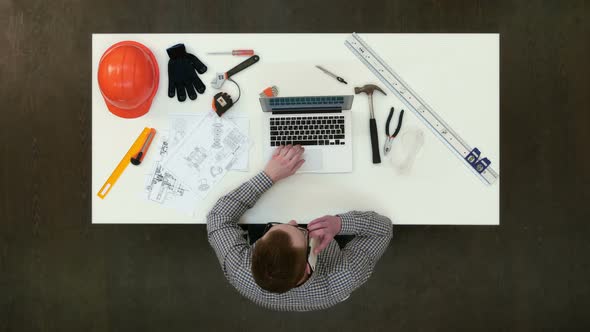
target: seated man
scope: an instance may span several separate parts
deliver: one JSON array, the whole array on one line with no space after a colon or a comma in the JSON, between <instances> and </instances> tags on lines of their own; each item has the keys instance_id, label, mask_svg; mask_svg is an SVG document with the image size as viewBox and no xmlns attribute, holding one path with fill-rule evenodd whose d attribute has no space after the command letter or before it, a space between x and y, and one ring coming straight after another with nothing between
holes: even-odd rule
<instances>
[{"instance_id":1,"label":"seated man","mask_svg":"<svg viewBox=\"0 0 590 332\"><path fill-rule=\"evenodd\" d=\"M226 278L243 296L260 305L273 310L304 311L328 308L344 300L368 279L377 261L386 249L392 236L392 225L390 219L373 212L349 212L334 216L325 216L311 221L305 229L292 220L285 224L269 224L265 234L251 247L244 236L244 232L237 223L247 209L252 208L261 195L275 183L295 173L304 162L302 156L304 149L300 146L282 146L277 148L272 158L263 171L219 200L207 216L208 239L218 258ZM313 272L308 260L310 238L315 238L318 244L314 251L317 255L317 263ZM340 249L333 239L336 234L354 235L354 239Z\"/></svg>"}]
</instances>

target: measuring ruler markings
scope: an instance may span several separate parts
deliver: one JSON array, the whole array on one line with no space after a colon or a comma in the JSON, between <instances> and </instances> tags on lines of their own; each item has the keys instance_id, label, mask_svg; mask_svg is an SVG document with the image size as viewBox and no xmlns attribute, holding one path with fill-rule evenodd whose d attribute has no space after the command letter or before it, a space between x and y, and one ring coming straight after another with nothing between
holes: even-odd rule
<instances>
[{"instance_id":1,"label":"measuring ruler markings","mask_svg":"<svg viewBox=\"0 0 590 332\"><path fill-rule=\"evenodd\" d=\"M427 103L394 71L354 32L345 42L346 46L412 111L419 117L442 142L446 144L451 151L464 162L467 167L485 183L491 185L499 178L499 174L489 167L491 163L488 158L480 158L481 152L476 148L471 148Z\"/></svg>"}]
</instances>

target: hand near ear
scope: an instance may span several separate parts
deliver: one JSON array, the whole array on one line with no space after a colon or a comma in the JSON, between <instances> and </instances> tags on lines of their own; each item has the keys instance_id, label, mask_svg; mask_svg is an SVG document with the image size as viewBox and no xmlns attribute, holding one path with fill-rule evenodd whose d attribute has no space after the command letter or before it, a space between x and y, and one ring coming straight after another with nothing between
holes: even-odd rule
<instances>
[{"instance_id":1,"label":"hand near ear","mask_svg":"<svg viewBox=\"0 0 590 332\"><path fill-rule=\"evenodd\" d=\"M314 254L318 254L330 244L336 234L337 235L340 231L342 222L340 216L332 216L328 215L316 219L310 222L307 227L311 238L316 238L319 242L318 246L314 250Z\"/></svg>"}]
</instances>

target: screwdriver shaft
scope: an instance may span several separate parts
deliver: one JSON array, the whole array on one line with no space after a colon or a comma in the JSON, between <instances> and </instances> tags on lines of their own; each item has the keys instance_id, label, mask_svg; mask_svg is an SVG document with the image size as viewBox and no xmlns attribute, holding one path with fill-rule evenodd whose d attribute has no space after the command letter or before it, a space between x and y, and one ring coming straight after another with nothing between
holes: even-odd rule
<instances>
[{"instance_id":1,"label":"screwdriver shaft","mask_svg":"<svg viewBox=\"0 0 590 332\"><path fill-rule=\"evenodd\" d=\"M250 49L240 49L236 50L220 52L210 52L207 54L212 55L224 55L243 56L249 56L254 55L254 50Z\"/></svg>"}]
</instances>

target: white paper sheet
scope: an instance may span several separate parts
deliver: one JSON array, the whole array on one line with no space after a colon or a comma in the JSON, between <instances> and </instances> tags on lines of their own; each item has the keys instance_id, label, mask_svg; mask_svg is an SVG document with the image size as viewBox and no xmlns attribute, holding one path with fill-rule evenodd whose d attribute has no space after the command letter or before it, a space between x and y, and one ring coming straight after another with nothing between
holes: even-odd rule
<instances>
[{"instance_id":1,"label":"white paper sheet","mask_svg":"<svg viewBox=\"0 0 590 332\"><path fill-rule=\"evenodd\" d=\"M186 114L188 113L173 113L169 115L169 128L170 135L169 148L174 149L186 136L189 130L195 126L205 118L206 114L202 113ZM245 114L226 114L222 117L231 121L238 126L243 134L249 137L249 117ZM248 150L244 153L240 154L240 156L232 166L231 170L244 171L248 171L249 155ZM218 131L213 127L210 134L214 137Z\"/></svg>"},{"instance_id":2,"label":"white paper sheet","mask_svg":"<svg viewBox=\"0 0 590 332\"><path fill-rule=\"evenodd\" d=\"M219 117L213 112L209 112L203 119L191 128L184 126L184 137L176 142L177 146L173 148L163 162L163 166L184 184L185 184L198 196L203 199L209 192L212 186L220 180L225 174L248 149L248 141L247 137L234 122L223 117ZM180 132L179 128L175 128L176 132ZM177 140L173 137L172 141Z\"/></svg>"},{"instance_id":3,"label":"white paper sheet","mask_svg":"<svg viewBox=\"0 0 590 332\"><path fill-rule=\"evenodd\" d=\"M175 209L182 213L193 215L196 203L199 201L199 197L192 192L187 186L182 184L177 178L162 166L162 161L167 155L169 150L168 131L160 131L156 144L154 144L158 149L159 153L151 169L150 173L146 174L146 180L145 187L146 191L145 195L148 200L159 203L166 207Z\"/></svg>"}]
</instances>

